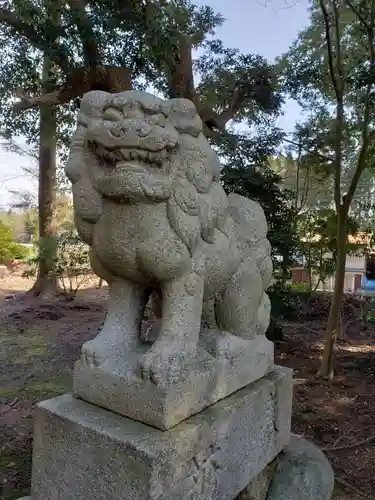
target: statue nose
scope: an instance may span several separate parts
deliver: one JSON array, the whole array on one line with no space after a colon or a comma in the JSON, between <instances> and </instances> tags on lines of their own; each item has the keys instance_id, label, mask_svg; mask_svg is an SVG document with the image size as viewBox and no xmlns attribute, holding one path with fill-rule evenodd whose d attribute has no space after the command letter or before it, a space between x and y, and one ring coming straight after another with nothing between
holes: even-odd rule
<instances>
[{"instance_id":1,"label":"statue nose","mask_svg":"<svg viewBox=\"0 0 375 500\"><path fill-rule=\"evenodd\" d=\"M143 124L138 125L136 129L137 133L140 137L144 137L148 136L151 132L152 128L149 124L145 123L141 123Z\"/></svg>"},{"instance_id":2,"label":"statue nose","mask_svg":"<svg viewBox=\"0 0 375 500\"><path fill-rule=\"evenodd\" d=\"M127 132L128 128L124 123L118 122L111 126L111 131L112 135L116 137L120 137L124 135Z\"/></svg>"}]
</instances>

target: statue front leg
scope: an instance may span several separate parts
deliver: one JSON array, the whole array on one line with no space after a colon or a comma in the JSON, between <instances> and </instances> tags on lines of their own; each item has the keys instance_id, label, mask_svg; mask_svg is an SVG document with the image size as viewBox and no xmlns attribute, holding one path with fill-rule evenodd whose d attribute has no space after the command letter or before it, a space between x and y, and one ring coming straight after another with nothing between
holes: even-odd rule
<instances>
[{"instance_id":1,"label":"statue front leg","mask_svg":"<svg viewBox=\"0 0 375 500\"><path fill-rule=\"evenodd\" d=\"M141 323L146 302L148 296L146 288L125 280L117 279L109 283L109 306L103 327L97 336L92 340L82 345L82 359L87 363L93 366L98 366L102 365L107 361L112 363L117 361L121 363L130 353L135 351L139 345L140 341L140 333Z\"/></svg>"},{"instance_id":2,"label":"statue front leg","mask_svg":"<svg viewBox=\"0 0 375 500\"><path fill-rule=\"evenodd\" d=\"M142 357L140 363L141 377L146 380L150 380L157 385L165 386L182 379L187 375L189 363L195 355L200 330L204 284L204 264L200 261L194 261L191 272L176 279L163 283L161 287L162 295L162 312L158 337L150 348Z\"/></svg>"}]
</instances>

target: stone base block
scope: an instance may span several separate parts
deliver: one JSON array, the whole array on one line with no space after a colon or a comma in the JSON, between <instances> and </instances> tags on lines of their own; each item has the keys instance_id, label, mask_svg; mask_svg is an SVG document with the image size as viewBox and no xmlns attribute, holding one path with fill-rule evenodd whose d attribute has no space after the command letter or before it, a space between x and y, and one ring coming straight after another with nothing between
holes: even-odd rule
<instances>
[{"instance_id":1,"label":"stone base block","mask_svg":"<svg viewBox=\"0 0 375 500\"><path fill-rule=\"evenodd\" d=\"M274 366L274 344L261 335L250 341L245 341L228 334L212 335L208 332L205 338L205 348L200 346L195 362L188 371L186 378L165 388L157 386L150 382L142 380L137 374L136 367L129 362L122 362L120 367L109 362L99 367L87 364L83 359L76 362L74 373L74 395L91 403L163 430L169 429L185 419L259 379L272 370Z\"/></svg>"},{"instance_id":2,"label":"stone base block","mask_svg":"<svg viewBox=\"0 0 375 500\"><path fill-rule=\"evenodd\" d=\"M31 498L37 500L233 500L279 453L289 443L290 435L292 396L292 370L277 367L274 372L167 431L162 431L94 406L71 395L64 395L39 404L36 413Z\"/></svg>"}]
</instances>

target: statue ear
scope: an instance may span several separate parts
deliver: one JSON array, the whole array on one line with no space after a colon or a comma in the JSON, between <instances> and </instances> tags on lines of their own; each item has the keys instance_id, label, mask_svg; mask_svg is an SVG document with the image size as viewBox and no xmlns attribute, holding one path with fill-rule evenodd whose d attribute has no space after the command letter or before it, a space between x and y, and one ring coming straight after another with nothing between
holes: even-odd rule
<instances>
[{"instance_id":1,"label":"statue ear","mask_svg":"<svg viewBox=\"0 0 375 500\"><path fill-rule=\"evenodd\" d=\"M97 90L96 90L85 93L81 100L80 107L80 112L89 117L100 117L102 113L103 108L109 103L113 95L103 91Z\"/></svg>"}]
</instances>

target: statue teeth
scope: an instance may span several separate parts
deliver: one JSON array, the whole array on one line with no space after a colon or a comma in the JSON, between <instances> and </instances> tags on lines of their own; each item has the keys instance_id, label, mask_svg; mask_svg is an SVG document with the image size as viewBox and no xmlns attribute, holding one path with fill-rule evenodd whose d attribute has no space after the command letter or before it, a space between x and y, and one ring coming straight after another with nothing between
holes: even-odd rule
<instances>
[{"instance_id":1,"label":"statue teeth","mask_svg":"<svg viewBox=\"0 0 375 500\"><path fill-rule=\"evenodd\" d=\"M162 166L164 160L169 156L167 151L163 150L159 152L152 152L145 150L133 150L125 148L118 149L114 150L110 150L106 149L103 145L96 143L92 143L91 147L93 152L98 156L109 162L114 163L121 161L134 161L138 160L142 162L152 163L158 166Z\"/></svg>"},{"instance_id":2,"label":"statue teeth","mask_svg":"<svg viewBox=\"0 0 375 500\"><path fill-rule=\"evenodd\" d=\"M124 160L129 160L130 158L130 151L126 149L122 149L121 152Z\"/></svg>"}]
</instances>

